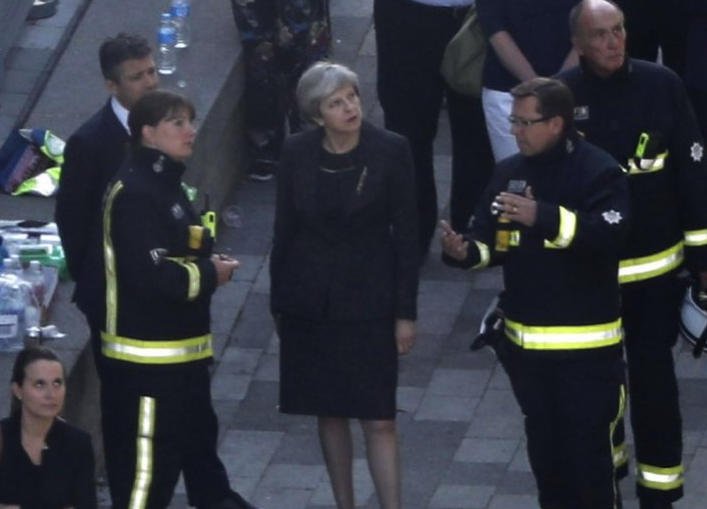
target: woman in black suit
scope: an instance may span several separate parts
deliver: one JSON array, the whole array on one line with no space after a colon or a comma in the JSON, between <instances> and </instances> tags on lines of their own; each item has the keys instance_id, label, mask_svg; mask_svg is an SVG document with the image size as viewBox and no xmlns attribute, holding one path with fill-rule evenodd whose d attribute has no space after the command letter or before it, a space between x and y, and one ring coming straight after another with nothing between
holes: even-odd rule
<instances>
[{"instance_id":1,"label":"woman in black suit","mask_svg":"<svg viewBox=\"0 0 707 509\"><path fill-rule=\"evenodd\" d=\"M94 474L94 456L90 437L87 433L72 426L58 417L65 401L65 386L64 369L57 355L48 348L33 346L20 351L13 366L11 382L12 391L11 416L0 421L0 509L97 509Z\"/></svg>"},{"instance_id":2,"label":"woman in black suit","mask_svg":"<svg viewBox=\"0 0 707 509\"><path fill-rule=\"evenodd\" d=\"M318 416L320 440L338 509L353 509L352 448L349 419L359 419L364 433L369 465L382 509L400 509L400 484L395 419L398 354L407 353L414 343L418 278L417 226L414 175L408 143L404 138L362 121L357 75L342 65L319 62L303 73L296 91L301 115L318 127L292 136L284 144L279 172L274 241L270 264L272 309L278 323L280 339L280 412Z\"/></svg>"}]
</instances>

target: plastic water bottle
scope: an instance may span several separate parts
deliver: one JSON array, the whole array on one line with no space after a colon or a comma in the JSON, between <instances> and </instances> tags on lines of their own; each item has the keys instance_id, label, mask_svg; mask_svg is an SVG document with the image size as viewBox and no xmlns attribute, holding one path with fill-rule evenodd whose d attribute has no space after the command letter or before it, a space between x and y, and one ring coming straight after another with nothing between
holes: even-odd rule
<instances>
[{"instance_id":1,"label":"plastic water bottle","mask_svg":"<svg viewBox=\"0 0 707 509\"><path fill-rule=\"evenodd\" d=\"M175 42L176 42L176 30L170 13L162 13L160 25L158 32L158 73L166 75L172 75L177 69Z\"/></svg>"},{"instance_id":2,"label":"plastic water bottle","mask_svg":"<svg viewBox=\"0 0 707 509\"><path fill-rule=\"evenodd\" d=\"M31 286L33 305L39 309L43 306L45 299L45 279L39 260L32 260L22 276ZM27 327L32 326L28 324Z\"/></svg>"},{"instance_id":3,"label":"plastic water bottle","mask_svg":"<svg viewBox=\"0 0 707 509\"><path fill-rule=\"evenodd\" d=\"M170 13L172 17L175 29L175 48L185 48L189 46L190 42L190 28L189 24L190 10L190 0L171 0L170 7Z\"/></svg>"},{"instance_id":4,"label":"plastic water bottle","mask_svg":"<svg viewBox=\"0 0 707 509\"><path fill-rule=\"evenodd\" d=\"M18 351L22 349L24 345L25 313L25 294L21 285L21 280L15 276L5 275L0 280L0 348L4 351Z\"/></svg>"}]
</instances>

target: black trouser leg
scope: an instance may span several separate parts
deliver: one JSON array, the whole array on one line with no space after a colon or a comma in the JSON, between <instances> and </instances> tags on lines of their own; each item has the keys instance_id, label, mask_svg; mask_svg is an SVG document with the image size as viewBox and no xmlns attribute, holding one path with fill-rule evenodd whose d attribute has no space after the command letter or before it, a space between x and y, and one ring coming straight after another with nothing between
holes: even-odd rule
<instances>
[{"instance_id":1,"label":"black trouser leg","mask_svg":"<svg viewBox=\"0 0 707 509\"><path fill-rule=\"evenodd\" d=\"M540 508L564 507L570 509L614 509L619 497L615 484L612 451L612 436L622 412L625 399L623 363L619 355L603 356L589 354L582 357L569 359L535 359L515 353L509 357L506 364L514 392L524 414L529 458L538 487Z\"/></svg>"},{"instance_id":2,"label":"black trouser leg","mask_svg":"<svg viewBox=\"0 0 707 509\"><path fill-rule=\"evenodd\" d=\"M678 333L680 287L673 273L653 280L627 284L622 287L623 317L628 365L631 418L636 452L637 482L637 492L640 498L662 500L676 500L682 496L682 425L677 382L672 352Z\"/></svg>"}]
</instances>

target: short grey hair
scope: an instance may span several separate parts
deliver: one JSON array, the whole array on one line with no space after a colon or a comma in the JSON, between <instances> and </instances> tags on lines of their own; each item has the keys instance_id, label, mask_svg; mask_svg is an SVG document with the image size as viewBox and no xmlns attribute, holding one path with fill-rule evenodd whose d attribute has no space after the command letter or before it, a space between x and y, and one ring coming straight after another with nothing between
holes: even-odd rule
<instances>
[{"instance_id":1,"label":"short grey hair","mask_svg":"<svg viewBox=\"0 0 707 509\"><path fill-rule=\"evenodd\" d=\"M320 117L320 105L322 101L343 87L352 86L359 95L359 81L356 73L344 65L325 61L321 61L314 64L302 74L296 89L296 97L300 115L304 121L312 121Z\"/></svg>"}]
</instances>

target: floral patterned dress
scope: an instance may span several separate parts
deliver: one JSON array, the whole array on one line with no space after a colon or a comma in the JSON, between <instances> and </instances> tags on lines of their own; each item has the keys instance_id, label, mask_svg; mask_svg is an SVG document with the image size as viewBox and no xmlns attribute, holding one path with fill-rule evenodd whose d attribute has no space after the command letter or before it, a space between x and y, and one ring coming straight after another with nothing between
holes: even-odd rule
<instances>
[{"instance_id":1,"label":"floral patterned dress","mask_svg":"<svg viewBox=\"0 0 707 509\"><path fill-rule=\"evenodd\" d=\"M278 160L280 149L285 133L285 119L289 121L290 132L299 130L300 122L294 98L295 87L302 73L314 62L328 58L331 37L328 7L328 0L231 0L234 14L245 56L246 84L245 92L247 145L250 156L254 163L273 164Z\"/></svg>"}]
</instances>

